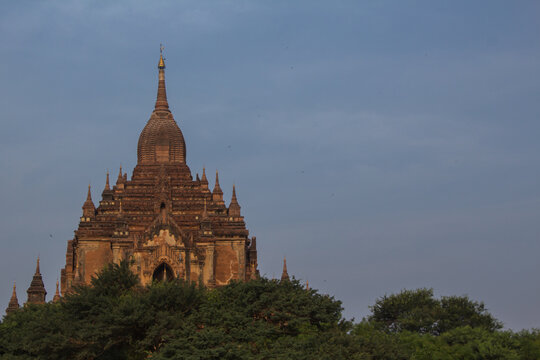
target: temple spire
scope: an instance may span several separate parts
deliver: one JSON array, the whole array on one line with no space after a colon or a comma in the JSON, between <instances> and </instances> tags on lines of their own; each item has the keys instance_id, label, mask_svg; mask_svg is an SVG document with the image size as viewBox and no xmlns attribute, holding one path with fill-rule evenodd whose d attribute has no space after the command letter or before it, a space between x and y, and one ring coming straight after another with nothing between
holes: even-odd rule
<instances>
[{"instance_id":1,"label":"temple spire","mask_svg":"<svg viewBox=\"0 0 540 360\"><path fill-rule=\"evenodd\" d=\"M206 183L207 186L208 184L208 182L205 171L205 167L203 167L203 170L201 180L202 183Z\"/></svg>"},{"instance_id":2,"label":"temple spire","mask_svg":"<svg viewBox=\"0 0 540 360\"><path fill-rule=\"evenodd\" d=\"M18 299L16 293L16 283L14 282L12 295L7 308L6 310L6 314L9 314L15 311L20 308L18 301Z\"/></svg>"},{"instance_id":3,"label":"temple spire","mask_svg":"<svg viewBox=\"0 0 540 360\"><path fill-rule=\"evenodd\" d=\"M82 207L83 213L83 217L94 217L95 215L95 207L91 197L91 188L89 183L88 188L87 197ZM39 265L39 257L38 259L38 267Z\"/></svg>"},{"instance_id":4,"label":"temple spire","mask_svg":"<svg viewBox=\"0 0 540 360\"><path fill-rule=\"evenodd\" d=\"M236 195L235 186L233 183L232 198L229 207L229 215L232 216L239 217L240 215L240 211L241 209L239 204L238 203Z\"/></svg>"},{"instance_id":5,"label":"temple spire","mask_svg":"<svg viewBox=\"0 0 540 360\"><path fill-rule=\"evenodd\" d=\"M28 297L27 303L38 304L45 303L45 300L47 292L46 292L40 271L39 257L37 257L36 271L31 282L30 286L27 291Z\"/></svg>"},{"instance_id":6,"label":"temple spire","mask_svg":"<svg viewBox=\"0 0 540 360\"><path fill-rule=\"evenodd\" d=\"M223 192L221 188L220 189L218 172L216 169L216 177L215 184L214 188L212 192L212 201L217 204L222 205L224 205L223 196Z\"/></svg>"},{"instance_id":7,"label":"temple spire","mask_svg":"<svg viewBox=\"0 0 540 360\"><path fill-rule=\"evenodd\" d=\"M110 190L109 176L109 172L107 169L106 178L105 190Z\"/></svg>"},{"instance_id":8,"label":"temple spire","mask_svg":"<svg viewBox=\"0 0 540 360\"><path fill-rule=\"evenodd\" d=\"M123 181L122 167L120 164L119 171L119 172L117 180L117 184L120 183L124 182Z\"/></svg>"},{"instance_id":9,"label":"temple spire","mask_svg":"<svg viewBox=\"0 0 540 360\"><path fill-rule=\"evenodd\" d=\"M282 272L281 281L289 281L289 275L287 270L287 266L286 259L284 256L283 264L283 268Z\"/></svg>"},{"instance_id":10,"label":"temple spire","mask_svg":"<svg viewBox=\"0 0 540 360\"><path fill-rule=\"evenodd\" d=\"M58 302L60 299L61 298L59 290L59 282L57 278L56 285L56 290L55 294L53 298L53 302Z\"/></svg>"},{"instance_id":11,"label":"temple spire","mask_svg":"<svg viewBox=\"0 0 540 360\"><path fill-rule=\"evenodd\" d=\"M155 107L155 110L169 111L169 107L166 94L165 77L165 64L163 56L163 51L164 47L160 43L160 58L158 63L159 75L158 85L158 89Z\"/></svg>"}]
</instances>

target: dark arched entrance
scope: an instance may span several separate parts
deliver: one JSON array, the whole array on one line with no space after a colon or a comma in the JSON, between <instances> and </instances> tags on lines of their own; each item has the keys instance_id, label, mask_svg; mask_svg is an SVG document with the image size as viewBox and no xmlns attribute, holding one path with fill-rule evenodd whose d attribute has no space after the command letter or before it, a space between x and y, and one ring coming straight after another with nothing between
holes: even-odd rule
<instances>
[{"instance_id":1,"label":"dark arched entrance","mask_svg":"<svg viewBox=\"0 0 540 360\"><path fill-rule=\"evenodd\" d=\"M168 264L164 263L162 263L154 270L153 277L153 281L165 281L165 280L169 281L174 279L174 274L172 269Z\"/></svg>"}]
</instances>

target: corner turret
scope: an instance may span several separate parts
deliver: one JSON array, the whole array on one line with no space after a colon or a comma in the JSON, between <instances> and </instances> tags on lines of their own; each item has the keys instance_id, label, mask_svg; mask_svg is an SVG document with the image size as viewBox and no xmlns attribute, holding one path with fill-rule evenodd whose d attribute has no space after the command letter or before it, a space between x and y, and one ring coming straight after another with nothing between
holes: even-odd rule
<instances>
[{"instance_id":1,"label":"corner turret","mask_svg":"<svg viewBox=\"0 0 540 360\"><path fill-rule=\"evenodd\" d=\"M220 189L218 172L216 169L216 177L215 184L214 188L212 192L212 200L215 204L220 205L224 205L223 196L223 192L221 188Z\"/></svg>"},{"instance_id":2,"label":"corner turret","mask_svg":"<svg viewBox=\"0 0 540 360\"><path fill-rule=\"evenodd\" d=\"M88 185L88 189L87 198L82 208L83 212L83 217L85 218L89 218L91 219L95 217L95 212L96 210L93 202L91 196L91 189L90 185Z\"/></svg>"},{"instance_id":3,"label":"corner turret","mask_svg":"<svg viewBox=\"0 0 540 360\"><path fill-rule=\"evenodd\" d=\"M235 188L235 187L234 183L233 186L232 197L228 210L229 215L233 217L240 217L241 215L241 208L237 200Z\"/></svg>"}]
</instances>

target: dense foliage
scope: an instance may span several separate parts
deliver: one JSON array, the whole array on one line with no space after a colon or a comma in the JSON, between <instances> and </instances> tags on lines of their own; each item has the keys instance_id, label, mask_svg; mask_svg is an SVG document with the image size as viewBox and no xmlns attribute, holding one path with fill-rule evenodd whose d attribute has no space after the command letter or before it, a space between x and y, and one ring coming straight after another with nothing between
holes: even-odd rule
<instances>
[{"instance_id":1,"label":"dense foliage","mask_svg":"<svg viewBox=\"0 0 540 360\"><path fill-rule=\"evenodd\" d=\"M76 292L55 303L28 306L5 317L0 326L0 355L2 359L276 359L516 359L540 359L540 333L536 331L513 332L500 330L501 324L488 313L483 304L472 301L465 297L446 297L435 299L430 289L407 290L377 300L370 317L357 324L341 319L341 302L312 290L307 290L297 281L256 280L245 283L237 283L211 290L179 281L155 283L147 287L141 287L136 276L131 273L128 262L106 267L94 280L91 286L77 288Z\"/></svg>"}]
</instances>

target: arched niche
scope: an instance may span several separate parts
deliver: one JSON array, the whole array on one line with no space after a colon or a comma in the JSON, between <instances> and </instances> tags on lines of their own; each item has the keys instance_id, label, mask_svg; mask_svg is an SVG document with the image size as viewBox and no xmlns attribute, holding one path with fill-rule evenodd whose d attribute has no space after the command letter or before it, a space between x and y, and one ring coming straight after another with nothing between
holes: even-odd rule
<instances>
[{"instance_id":1,"label":"arched niche","mask_svg":"<svg viewBox=\"0 0 540 360\"><path fill-rule=\"evenodd\" d=\"M156 267L153 273L152 277L153 281L170 281L174 279L174 273L171 267L166 263L162 263Z\"/></svg>"}]
</instances>

